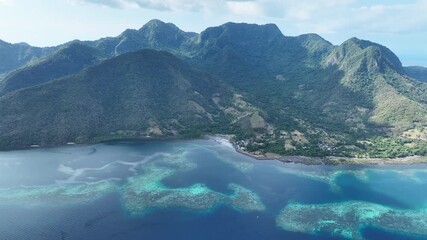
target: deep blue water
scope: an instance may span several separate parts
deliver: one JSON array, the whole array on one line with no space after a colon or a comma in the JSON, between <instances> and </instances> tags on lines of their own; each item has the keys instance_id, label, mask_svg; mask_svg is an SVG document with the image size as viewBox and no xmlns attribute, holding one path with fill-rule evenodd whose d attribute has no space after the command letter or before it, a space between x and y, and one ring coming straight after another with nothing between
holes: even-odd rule
<instances>
[{"instance_id":1,"label":"deep blue water","mask_svg":"<svg viewBox=\"0 0 427 240\"><path fill-rule=\"evenodd\" d=\"M237 153L227 145L213 140L185 141L120 142L87 146L73 146L45 149L36 149L0 153L0 239L115 239L119 240L144 239L328 239L346 239L339 235L332 236L329 231L312 232L302 231L298 232L288 231L278 226L276 219L283 208L292 203L308 205L313 204L343 203L353 201L370 203L404 211L424 211L427 207L427 165L401 166L310 166L281 163L277 161L257 161ZM176 197L173 201L165 200L163 205L135 213L126 203L125 187L132 177L146 174L151 167L170 169L173 173L161 180L165 189L187 189L197 183L202 183L213 192L230 197L234 191L228 187L231 182L255 193L266 209L261 211L249 211L233 208L230 204L221 202L210 208L201 210L176 206ZM385 229L380 226L364 226L359 229L364 239L427 239L427 235L413 234L409 228L406 232ZM93 183L113 183L115 187L104 191L76 190L68 194L65 190L53 191L53 187L86 186L90 189ZM191 163L191 167L176 167L175 158L180 166Z\"/></svg>"}]
</instances>

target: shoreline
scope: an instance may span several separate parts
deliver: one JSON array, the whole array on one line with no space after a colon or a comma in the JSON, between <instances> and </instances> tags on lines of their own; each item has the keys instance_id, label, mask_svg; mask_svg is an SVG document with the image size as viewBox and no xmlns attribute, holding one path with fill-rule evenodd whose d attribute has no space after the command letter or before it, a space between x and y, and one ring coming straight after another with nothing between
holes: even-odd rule
<instances>
[{"instance_id":1,"label":"shoreline","mask_svg":"<svg viewBox=\"0 0 427 240\"><path fill-rule=\"evenodd\" d=\"M285 163L292 163L308 165L406 165L423 164L427 164L427 156L411 156L400 158L361 158L339 157L334 156L320 157L294 156L282 156L275 154L269 153L261 155L244 150L239 147L230 135L209 135L204 138L215 140L219 142L227 141L233 148L236 152L260 161L273 160L279 161Z\"/></svg>"},{"instance_id":2,"label":"shoreline","mask_svg":"<svg viewBox=\"0 0 427 240\"><path fill-rule=\"evenodd\" d=\"M249 152L239 147L234 140L233 135L219 134L215 134L211 135L206 135L199 137L190 138L172 136L174 137L138 137L134 138L130 137L126 138L110 139L102 141L97 141L82 143L77 143L71 142L60 145L34 145L25 147L4 149L0 150L2 152L37 149L40 148L51 148L65 146L86 145L102 143L134 141L161 141L198 140L202 139L213 140L220 144L228 145L238 153L260 161L268 161L275 160L284 163L291 163L309 165L404 165L427 164L427 156L411 156L400 158L361 158L339 157L334 156L320 157L296 156L282 156L274 153L260 154Z\"/></svg>"}]
</instances>

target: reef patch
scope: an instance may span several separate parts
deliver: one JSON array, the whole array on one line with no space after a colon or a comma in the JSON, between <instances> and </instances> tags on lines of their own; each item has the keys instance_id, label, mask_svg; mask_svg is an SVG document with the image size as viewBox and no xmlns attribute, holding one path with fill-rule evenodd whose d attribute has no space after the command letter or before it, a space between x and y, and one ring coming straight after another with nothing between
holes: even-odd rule
<instances>
[{"instance_id":1,"label":"reef patch","mask_svg":"<svg viewBox=\"0 0 427 240\"><path fill-rule=\"evenodd\" d=\"M366 226L370 226L386 230L418 235L427 235L427 210L402 210L371 203L358 201L349 201L348 202L321 204L304 204L292 203L286 206L280 213L276 219L276 224L284 230L311 234L324 233L348 239L363 239L361 229Z\"/></svg>"}]
</instances>

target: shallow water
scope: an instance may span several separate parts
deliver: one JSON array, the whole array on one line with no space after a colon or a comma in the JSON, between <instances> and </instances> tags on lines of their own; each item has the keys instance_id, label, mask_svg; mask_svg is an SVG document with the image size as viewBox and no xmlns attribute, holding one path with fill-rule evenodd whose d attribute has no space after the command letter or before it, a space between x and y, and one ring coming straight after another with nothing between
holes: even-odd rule
<instances>
[{"instance_id":1,"label":"shallow water","mask_svg":"<svg viewBox=\"0 0 427 240\"><path fill-rule=\"evenodd\" d=\"M0 239L427 239L427 165L400 166L309 166L293 164L284 164L277 161L258 161L237 153L229 145L213 140L180 141L119 142L86 146L70 146L55 148L5 152L0 152L0 235Z\"/></svg>"}]
</instances>

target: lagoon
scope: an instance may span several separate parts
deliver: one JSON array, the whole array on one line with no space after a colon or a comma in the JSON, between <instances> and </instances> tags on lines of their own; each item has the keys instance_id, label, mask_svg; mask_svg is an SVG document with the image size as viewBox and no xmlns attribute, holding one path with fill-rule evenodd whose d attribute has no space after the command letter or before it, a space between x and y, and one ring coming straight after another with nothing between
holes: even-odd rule
<instances>
[{"instance_id":1,"label":"lagoon","mask_svg":"<svg viewBox=\"0 0 427 240\"><path fill-rule=\"evenodd\" d=\"M166 141L126 141L87 145L75 145L62 147L0 152L0 239L243 239L427 239L427 165L366 166L358 165L342 165L338 166L287 164L277 161L259 161L238 153L227 142L210 139L206 140Z\"/></svg>"}]
</instances>

